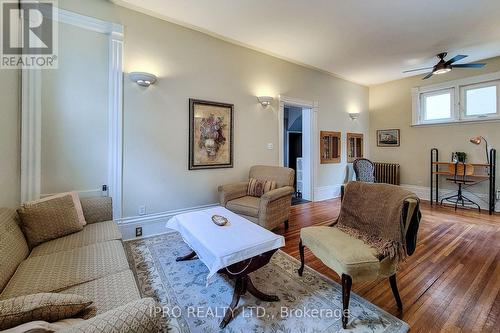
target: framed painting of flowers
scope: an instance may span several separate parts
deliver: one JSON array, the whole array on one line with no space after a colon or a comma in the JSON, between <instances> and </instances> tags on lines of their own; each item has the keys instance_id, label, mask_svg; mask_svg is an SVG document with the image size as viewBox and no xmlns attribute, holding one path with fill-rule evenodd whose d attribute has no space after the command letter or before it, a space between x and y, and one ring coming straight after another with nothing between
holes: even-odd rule
<instances>
[{"instance_id":1,"label":"framed painting of flowers","mask_svg":"<svg viewBox=\"0 0 500 333\"><path fill-rule=\"evenodd\" d=\"M223 168L233 168L233 122L234 104L229 104L193 99L189 99L189 170Z\"/></svg>"}]
</instances>

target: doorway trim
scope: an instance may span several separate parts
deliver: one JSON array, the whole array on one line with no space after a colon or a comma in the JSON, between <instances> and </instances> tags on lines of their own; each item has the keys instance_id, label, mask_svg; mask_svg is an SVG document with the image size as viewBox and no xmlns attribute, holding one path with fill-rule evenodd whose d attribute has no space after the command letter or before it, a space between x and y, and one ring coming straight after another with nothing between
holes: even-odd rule
<instances>
[{"instance_id":1,"label":"doorway trim","mask_svg":"<svg viewBox=\"0 0 500 333\"><path fill-rule=\"evenodd\" d=\"M310 169L311 171L309 177L311 201L315 201L314 194L315 196L315 189L319 166L318 162L319 158L318 141L318 122L317 122L319 107L319 101L309 101L282 95L278 95L278 133L279 165L284 167L284 109L285 105L295 106L311 110L311 122L309 131L310 135L309 141L311 146L307 147L303 147L303 149L309 149L311 153Z\"/></svg>"},{"instance_id":2,"label":"doorway trim","mask_svg":"<svg viewBox=\"0 0 500 333\"><path fill-rule=\"evenodd\" d=\"M108 109L109 124L108 133L109 137L108 158L108 195L113 198L113 219L122 219L122 188L123 142L123 25L101 20L58 8L58 14L54 17L58 22L68 24L107 35L109 39L109 51L108 82L109 86ZM42 111L41 100L42 71L22 68L21 73L21 202L39 199L41 194L41 115Z\"/></svg>"}]
</instances>

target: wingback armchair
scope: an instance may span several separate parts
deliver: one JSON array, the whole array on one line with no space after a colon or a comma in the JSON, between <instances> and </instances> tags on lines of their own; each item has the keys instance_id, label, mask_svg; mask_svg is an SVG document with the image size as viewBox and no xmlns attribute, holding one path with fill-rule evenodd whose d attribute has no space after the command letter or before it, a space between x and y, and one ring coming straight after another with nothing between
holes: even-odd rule
<instances>
[{"instance_id":1,"label":"wingback armchair","mask_svg":"<svg viewBox=\"0 0 500 333\"><path fill-rule=\"evenodd\" d=\"M270 166L252 166L249 173L249 178L261 180L276 181L277 188L266 193L259 197L252 196L248 195L249 180L245 181L221 186L218 187L220 205L235 213L236 213L269 230L271 230L283 223L287 229L292 196L294 192L294 170L289 168Z\"/></svg>"}]
</instances>

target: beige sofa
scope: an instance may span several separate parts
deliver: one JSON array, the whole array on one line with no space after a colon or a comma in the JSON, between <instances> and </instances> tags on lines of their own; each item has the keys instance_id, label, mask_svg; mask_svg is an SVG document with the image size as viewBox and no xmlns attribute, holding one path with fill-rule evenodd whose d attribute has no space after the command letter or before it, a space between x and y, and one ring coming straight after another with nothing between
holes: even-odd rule
<instances>
[{"instance_id":1,"label":"beige sofa","mask_svg":"<svg viewBox=\"0 0 500 333\"><path fill-rule=\"evenodd\" d=\"M121 234L117 226L112 220L112 207L111 198L83 198L81 202L87 224L82 231L43 243L30 250L18 222L16 210L0 208L0 300L31 294L46 292L68 293L84 296L93 301L91 307L85 310L81 316L84 319L69 327L67 331L80 332L158 332L159 319L154 316L154 311L149 310L157 304L151 299L141 299L134 276L129 266L121 240Z\"/></svg>"},{"instance_id":2,"label":"beige sofa","mask_svg":"<svg viewBox=\"0 0 500 333\"><path fill-rule=\"evenodd\" d=\"M278 188L266 193L259 198L247 195L248 185L248 181L219 186L218 190L220 205L232 211L269 230L274 229L284 222L287 229L292 197L294 190L293 186L295 171L289 168L257 165L251 167L249 174L249 178L276 181Z\"/></svg>"}]
</instances>

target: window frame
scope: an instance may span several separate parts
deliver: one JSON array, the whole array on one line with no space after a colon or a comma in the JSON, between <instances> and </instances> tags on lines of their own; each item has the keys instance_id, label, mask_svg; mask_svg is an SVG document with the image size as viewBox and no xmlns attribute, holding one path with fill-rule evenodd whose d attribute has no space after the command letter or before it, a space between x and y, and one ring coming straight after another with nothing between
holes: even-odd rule
<instances>
[{"instance_id":1,"label":"window frame","mask_svg":"<svg viewBox=\"0 0 500 333\"><path fill-rule=\"evenodd\" d=\"M460 115L461 119L472 120L500 119L500 80L491 81L478 83L474 84L460 86ZM496 113L485 114L477 115L466 115L467 101L467 91L470 90L491 87L496 87Z\"/></svg>"},{"instance_id":2,"label":"window frame","mask_svg":"<svg viewBox=\"0 0 500 333\"><path fill-rule=\"evenodd\" d=\"M419 112L419 122L423 124L445 123L450 122L455 120L455 113L456 115L455 108L455 93L454 89L450 88L445 88L447 89L443 89L431 91L420 94L420 98L421 108ZM424 100L428 97L436 96L445 94L450 93L450 117L446 118L434 119L426 119L427 113L427 104Z\"/></svg>"},{"instance_id":3,"label":"window frame","mask_svg":"<svg viewBox=\"0 0 500 333\"><path fill-rule=\"evenodd\" d=\"M416 87L412 88L412 113L411 126L422 126L466 123L477 122L483 122L500 121L500 72L496 72L487 74L425 86ZM487 87L493 85L497 85L497 113L493 114L466 116L465 112L466 102L465 98L466 91L474 88ZM451 118L432 120L425 120L425 106L424 99L426 96L437 95L444 91L450 91L452 100L451 107Z\"/></svg>"}]
</instances>

